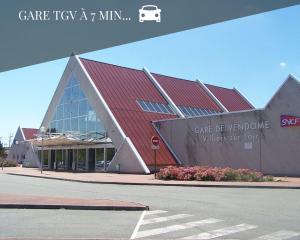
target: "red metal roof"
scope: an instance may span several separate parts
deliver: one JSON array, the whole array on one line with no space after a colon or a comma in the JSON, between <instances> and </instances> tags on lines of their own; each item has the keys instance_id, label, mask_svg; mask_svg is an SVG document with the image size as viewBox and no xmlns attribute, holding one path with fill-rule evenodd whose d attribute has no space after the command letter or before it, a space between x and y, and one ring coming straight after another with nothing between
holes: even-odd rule
<instances>
[{"instance_id":1,"label":"red metal roof","mask_svg":"<svg viewBox=\"0 0 300 240\"><path fill-rule=\"evenodd\" d=\"M174 118L178 117L176 115L153 113L143 111L137 103L138 99L167 104L166 101L148 78L143 71L113 65L94 61L80 58L81 61L92 79L98 90L102 95L119 124L125 133L131 140L140 154L147 166L154 166L153 153L151 149L151 136L157 134L150 121L157 120ZM158 155L157 156L157 164L161 166L166 165L172 165L177 164L166 146L161 140L161 147Z\"/></svg>"},{"instance_id":2,"label":"red metal roof","mask_svg":"<svg viewBox=\"0 0 300 240\"><path fill-rule=\"evenodd\" d=\"M147 166L154 166L153 153L150 147L151 143L150 140L152 136L157 134L150 121L177 118L176 115L146 112L141 109L137 102L138 99L159 103L168 104L164 98L143 71L114 65L81 58L80 60L86 69L98 90L104 98L110 109L124 132L131 140L140 154ZM152 74L155 78L177 106L188 106L207 109L211 109L222 112L222 110L216 103L197 82L156 74ZM229 111L250 109L253 107L235 90L222 88L210 85L206 85L210 90L222 103ZM177 164L166 145L161 140L161 147L157 159L157 164L161 166Z\"/></svg>"},{"instance_id":3,"label":"red metal roof","mask_svg":"<svg viewBox=\"0 0 300 240\"><path fill-rule=\"evenodd\" d=\"M156 74L152 74L155 78L164 89L173 101L177 106L187 106L199 108L208 109L219 111L222 111L218 105L214 101L196 81L185 80L173 77Z\"/></svg>"},{"instance_id":4,"label":"red metal roof","mask_svg":"<svg viewBox=\"0 0 300 240\"><path fill-rule=\"evenodd\" d=\"M37 133L38 133L38 129L30 128L22 128L22 131L24 135L25 139L25 140L29 140L35 138Z\"/></svg>"},{"instance_id":5,"label":"red metal roof","mask_svg":"<svg viewBox=\"0 0 300 240\"><path fill-rule=\"evenodd\" d=\"M253 106L246 101L237 90L233 89L231 89L215 86L209 84L205 84L205 85L214 95L227 109L229 111L236 111L253 109Z\"/></svg>"}]
</instances>

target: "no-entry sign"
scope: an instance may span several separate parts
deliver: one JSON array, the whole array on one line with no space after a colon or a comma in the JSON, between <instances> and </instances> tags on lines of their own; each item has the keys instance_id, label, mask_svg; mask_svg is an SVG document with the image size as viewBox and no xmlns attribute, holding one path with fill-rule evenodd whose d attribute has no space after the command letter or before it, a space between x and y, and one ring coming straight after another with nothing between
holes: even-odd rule
<instances>
[{"instance_id":1,"label":"no-entry sign","mask_svg":"<svg viewBox=\"0 0 300 240\"><path fill-rule=\"evenodd\" d=\"M156 136L152 136L151 141L151 142L153 146L159 146L159 138Z\"/></svg>"}]
</instances>

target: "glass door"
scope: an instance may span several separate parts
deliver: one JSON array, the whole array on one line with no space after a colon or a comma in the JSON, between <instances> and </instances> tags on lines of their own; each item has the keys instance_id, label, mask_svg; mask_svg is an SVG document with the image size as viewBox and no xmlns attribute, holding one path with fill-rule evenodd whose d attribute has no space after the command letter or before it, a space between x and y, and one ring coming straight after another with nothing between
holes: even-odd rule
<instances>
[{"instance_id":1,"label":"glass door","mask_svg":"<svg viewBox=\"0 0 300 240\"><path fill-rule=\"evenodd\" d=\"M105 163L104 152L104 148L96 148L95 153L96 153L95 160L95 170L98 171L104 171L105 169Z\"/></svg>"},{"instance_id":2,"label":"glass door","mask_svg":"<svg viewBox=\"0 0 300 240\"><path fill-rule=\"evenodd\" d=\"M92 148L88 150L88 171L95 171L95 150L96 149Z\"/></svg>"}]
</instances>

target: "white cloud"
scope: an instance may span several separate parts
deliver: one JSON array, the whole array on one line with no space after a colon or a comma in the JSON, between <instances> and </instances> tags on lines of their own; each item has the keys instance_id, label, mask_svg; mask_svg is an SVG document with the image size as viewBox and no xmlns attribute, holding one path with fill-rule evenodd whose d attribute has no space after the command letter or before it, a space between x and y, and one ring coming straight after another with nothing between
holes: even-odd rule
<instances>
[{"instance_id":1,"label":"white cloud","mask_svg":"<svg viewBox=\"0 0 300 240\"><path fill-rule=\"evenodd\" d=\"M280 62L279 66L280 64L280 67L284 68L288 65L287 64L286 62Z\"/></svg>"}]
</instances>

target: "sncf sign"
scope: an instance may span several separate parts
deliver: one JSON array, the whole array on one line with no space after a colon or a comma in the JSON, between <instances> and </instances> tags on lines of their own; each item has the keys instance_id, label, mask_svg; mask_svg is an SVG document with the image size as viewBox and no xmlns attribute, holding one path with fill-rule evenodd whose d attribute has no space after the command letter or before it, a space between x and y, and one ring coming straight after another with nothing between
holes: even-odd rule
<instances>
[{"instance_id":1,"label":"sncf sign","mask_svg":"<svg viewBox=\"0 0 300 240\"><path fill-rule=\"evenodd\" d=\"M293 116L287 115L281 115L281 127L293 127L300 126L300 117Z\"/></svg>"}]
</instances>

